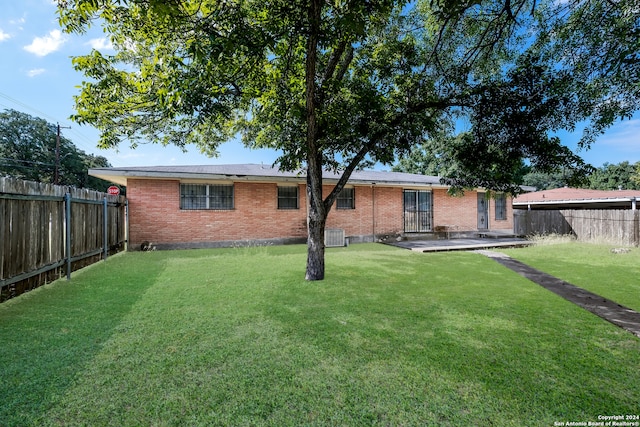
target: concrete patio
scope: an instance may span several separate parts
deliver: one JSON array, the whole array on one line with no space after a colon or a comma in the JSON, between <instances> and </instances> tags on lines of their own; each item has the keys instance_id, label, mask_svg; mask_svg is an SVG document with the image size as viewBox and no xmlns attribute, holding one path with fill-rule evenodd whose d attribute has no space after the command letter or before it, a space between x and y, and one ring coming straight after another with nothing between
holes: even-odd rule
<instances>
[{"instance_id":1,"label":"concrete patio","mask_svg":"<svg viewBox=\"0 0 640 427\"><path fill-rule=\"evenodd\" d=\"M429 252L486 249L504 247L521 247L533 244L533 242L527 239L498 233L482 233L483 237L463 238L465 237L446 239L407 240L392 242L388 242L388 244L418 252Z\"/></svg>"}]
</instances>

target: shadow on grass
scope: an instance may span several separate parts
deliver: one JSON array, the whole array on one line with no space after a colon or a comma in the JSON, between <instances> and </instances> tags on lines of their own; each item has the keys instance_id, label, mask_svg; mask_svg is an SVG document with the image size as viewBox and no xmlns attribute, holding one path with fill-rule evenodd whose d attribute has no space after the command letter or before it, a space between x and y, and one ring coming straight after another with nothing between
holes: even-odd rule
<instances>
[{"instance_id":1,"label":"shadow on grass","mask_svg":"<svg viewBox=\"0 0 640 427\"><path fill-rule=\"evenodd\" d=\"M118 255L74 273L70 282L63 279L23 295L0 305L0 402L0 418L2 426L21 426L38 424L38 418L48 410L73 382L75 377L102 347L122 319L163 271L163 258L150 253L135 253ZM131 257L143 257L145 262L132 262Z\"/></svg>"},{"instance_id":2,"label":"shadow on grass","mask_svg":"<svg viewBox=\"0 0 640 427\"><path fill-rule=\"evenodd\" d=\"M345 384L352 384L368 406L343 408L354 419L363 411L384 424L391 413L408 412L399 424L417 421L443 425L488 425L495 421L502 425L551 425L556 421L583 419L593 421L602 413L634 413L640 394L637 388L640 378L637 370L639 343L632 337L509 271L470 254L383 260L369 254L369 261L333 269L334 274L322 286L303 284L279 288L270 302L268 315L279 321L288 336L294 336L299 347L314 349L308 353L318 355L313 373L340 393L353 393ZM385 400L380 395L392 396Z\"/></svg>"}]
</instances>

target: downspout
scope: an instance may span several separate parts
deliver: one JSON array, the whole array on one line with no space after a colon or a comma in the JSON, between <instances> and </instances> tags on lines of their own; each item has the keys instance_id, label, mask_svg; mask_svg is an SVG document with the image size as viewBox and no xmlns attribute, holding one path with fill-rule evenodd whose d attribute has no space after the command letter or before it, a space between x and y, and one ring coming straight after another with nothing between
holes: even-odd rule
<instances>
[{"instance_id":1,"label":"downspout","mask_svg":"<svg viewBox=\"0 0 640 427\"><path fill-rule=\"evenodd\" d=\"M124 251L128 251L129 249L129 236L130 232L129 209L129 203L128 199L125 199L124 204L124 223L125 221L124 228Z\"/></svg>"},{"instance_id":2,"label":"downspout","mask_svg":"<svg viewBox=\"0 0 640 427\"><path fill-rule=\"evenodd\" d=\"M640 231L639 216L637 211L636 210L636 197L632 197L631 199L632 205L631 210L632 208L633 216L633 225L634 229L633 236L633 245L637 248L640 244Z\"/></svg>"},{"instance_id":3,"label":"downspout","mask_svg":"<svg viewBox=\"0 0 640 427\"><path fill-rule=\"evenodd\" d=\"M372 192L372 242L374 243L376 242L375 221L376 223L375 206L375 184L374 182L371 186Z\"/></svg>"}]
</instances>

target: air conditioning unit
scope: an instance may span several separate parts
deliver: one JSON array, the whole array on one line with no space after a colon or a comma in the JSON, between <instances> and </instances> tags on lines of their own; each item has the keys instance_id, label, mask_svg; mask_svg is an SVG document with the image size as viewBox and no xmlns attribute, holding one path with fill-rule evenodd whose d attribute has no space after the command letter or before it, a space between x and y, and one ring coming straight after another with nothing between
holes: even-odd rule
<instances>
[{"instance_id":1,"label":"air conditioning unit","mask_svg":"<svg viewBox=\"0 0 640 427\"><path fill-rule=\"evenodd\" d=\"M340 247L345 246L345 237L343 229L325 229L325 234L324 238L325 242L325 247Z\"/></svg>"}]
</instances>

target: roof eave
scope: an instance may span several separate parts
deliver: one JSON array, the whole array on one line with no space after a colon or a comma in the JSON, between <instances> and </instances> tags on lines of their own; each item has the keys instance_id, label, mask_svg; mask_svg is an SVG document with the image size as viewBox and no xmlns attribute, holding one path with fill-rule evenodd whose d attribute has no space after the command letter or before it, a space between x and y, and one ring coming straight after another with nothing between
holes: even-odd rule
<instances>
[{"instance_id":1,"label":"roof eave","mask_svg":"<svg viewBox=\"0 0 640 427\"><path fill-rule=\"evenodd\" d=\"M571 204L578 203L582 204L587 203L611 203L626 202L630 202L636 199L636 197L625 197L621 198L613 198L591 199L560 200L533 201L524 201L520 202L516 201L513 202L514 205L543 204Z\"/></svg>"},{"instance_id":2,"label":"roof eave","mask_svg":"<svg viewBox=\"0 0 640 427\"><path fill-rule=\"evenodd\" d=\"M149 179L197 180L218 180L235 181L258 182L295 182L306 183L306 176L274 176L219 174L202 173L146 171L116 170L104 168L97 168L88 170L89 175L111 182L121 185L126 186L128 178ZM360 185L374 185L395 186L408 187L406 186L437 188L448 188L450 187L439 183L427 182L403 181L375 180L349 179L349 184ZM337 182L338 178L323 178L324 183Z\"/></svg>"}]
</instances>

